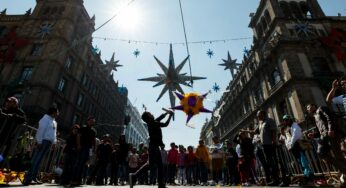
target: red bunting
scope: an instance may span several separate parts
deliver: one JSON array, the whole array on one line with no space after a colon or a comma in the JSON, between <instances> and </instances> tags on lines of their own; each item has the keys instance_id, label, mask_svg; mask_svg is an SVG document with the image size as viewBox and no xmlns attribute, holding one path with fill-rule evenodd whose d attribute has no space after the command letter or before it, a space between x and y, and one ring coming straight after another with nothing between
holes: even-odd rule
<instances>
[{"instance_id":1,"label":"red bunting","mask_svg":"<svg viewBox=\"0 0 346 188\"><path fill-rule=\"evenodd\" d=\"M323 43L328 46L332 49L337 59L337 60L341 61L346 60L346 33L339 29L333 28L332 28L330 33L329 36L328 36L321 38L322 43Z\"/></svg>"},{"instance_id":2,"label":"red bunting","mask_svg":"<svg viewBox=\"0 0 346 188\"><path fill-rule=\"evenodd\" d=\"M28 44L28 41L24 39L18 37L16 33L15 29L12 29L4 38L0 39L0 61L1 59L6 63L13 63L16 53L17 50L21 48L22 48Z\"/></svg>"}]
</instances>

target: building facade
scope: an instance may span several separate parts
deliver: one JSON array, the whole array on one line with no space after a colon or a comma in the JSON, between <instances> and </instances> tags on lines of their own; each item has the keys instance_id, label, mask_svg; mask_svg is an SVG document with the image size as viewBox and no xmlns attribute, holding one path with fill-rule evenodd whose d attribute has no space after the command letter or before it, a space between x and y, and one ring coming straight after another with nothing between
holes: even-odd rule
<instances>
[{"instance_id":1,"label":"building facade","mask_svg":"<svg viewBox=\"0 0 346 188\"><path fill-rule=\"evenodd\" d=\"M145 143L143 144L148 145L148 141L149 135L147 127L143 122L141 118L141 116L137 108L133 106L131 102L128 100L126 108L126 113L129 118L128 124L124 130L126 139L128 143L132 143L134 146L138 146L141 143Z\"/></svg>"},{"instance_id":2,"label":"building facade","mask_svg":"<svg viewBox=\"0 0 346 188\"><path fill-rule=\"evenodd\" d=\"M251 20L249 26L253 31L253 44L249 52L244 54L244 59L234 79L230 82L226 92L222 97L214 112L218 111L220 115L211 119L205 126L204 130L210 130L212 134L220 136L222 140L231 139L238 133L240 129L255 128L257 123L256 118L256 112L261 109L266 110L269 117L273 118L279 127L284 114L288 114L295 118L301 125L304 130L313 125L306 119L305 106L309 103L314 103L318 105L326 105L325 99L334 79L345 76L346 70L346 17L340 16L326 16L316 0L261 0L255 13L250 14ZM206 136L201 134L201 138ZM202 134L211 134L207 132Z\"/></svg>"},{"instance_id":3,"label":"building facade","mask_svg":"<svg viewBox=\"0 0 346 188\"><path fill-rule=\"evenodd\" d=\"M0 14L0 101L2 102L9 96L15 96L20 99L20 104L27 115L29 124L32 125L37 124L37 120L44 114L49 107L56 106L60 110L59 125L59 131L67 132L74 123L84 124L89 115L95 116L97 123L96 127L99 136L105 133L110 133L115 140L121 133L123 128L125 115L125 108L127 100L127 92L119 92L118 84L111 74L114 63L114 56L105 64L101 61L100 54L92 47L92 36L95 24L95 17L90 18L83 4L83 0L66 0L62 1L50 0L38 0L33 11L29 10L24 15L7 15L5 10Z\"/></svg>"}]
</instances>

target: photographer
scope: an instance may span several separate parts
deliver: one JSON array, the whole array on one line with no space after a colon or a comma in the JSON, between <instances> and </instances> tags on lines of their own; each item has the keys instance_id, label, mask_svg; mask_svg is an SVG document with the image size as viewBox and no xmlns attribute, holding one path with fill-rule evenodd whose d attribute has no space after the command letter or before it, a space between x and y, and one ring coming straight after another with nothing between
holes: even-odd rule
<instances>
[{"instance_id":1,"label":"photographer","mask_svg":"<svg viewBox=\"0 0 346 188\"><path fill-rule=\"evenodd\" d=\"M333 109L334 112L337 117L341 117L346 115L346 95L344 94L346 90L346 80L344 79L337 79L333 81L332 86L332 87L326 98L326 101L327 103L332 105Z\"/></svg>"},{"instance_id":2,"label":"photographer","mask_svg":"<svg viewBox=\"0 0 346 188\"><path fill-rule=\"evenodd\" d=\"M338 128L340 129L337 131L341 131L343 134L343 136L346 136L346 87L346 79L342 78L343 79L337 79L333 81L332 86L332 87L326 98L326 102L331 105L335 116L335 123L339 125Z\"/></svg>"}]
</instances>

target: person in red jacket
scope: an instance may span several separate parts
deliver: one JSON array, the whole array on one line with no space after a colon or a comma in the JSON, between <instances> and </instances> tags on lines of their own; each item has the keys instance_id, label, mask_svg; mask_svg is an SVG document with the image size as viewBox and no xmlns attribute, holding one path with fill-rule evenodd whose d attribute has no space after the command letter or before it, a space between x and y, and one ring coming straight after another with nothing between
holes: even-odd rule
<instances>
[{"instance_id":1,"label":"person in red jacket","mask_svg":"<svg viewBox=\"0 0 346 188\"><path fill-rule=\"evenodd\" d=\"M196 185L197 183L197 159L196 155L193 150L193 148L192 146L188 146L187 150L188 150L186 162L186 166L187 182L190 185Z\"/></svg>"},{"instance_id":2,"label":"person in red jacket","mask_svg":"<svg viewBox=\"0 0 346 188\"><path fill-rule=\"evenodd\" d=\"M178 151L174 142L173 142L170 144L171 148L168 152L167 158L168 162L168 178L167 182L171 184L172 185L176 185L175 180L175 176L177 168L178 160Z\"/></svg>"}]
</instances>

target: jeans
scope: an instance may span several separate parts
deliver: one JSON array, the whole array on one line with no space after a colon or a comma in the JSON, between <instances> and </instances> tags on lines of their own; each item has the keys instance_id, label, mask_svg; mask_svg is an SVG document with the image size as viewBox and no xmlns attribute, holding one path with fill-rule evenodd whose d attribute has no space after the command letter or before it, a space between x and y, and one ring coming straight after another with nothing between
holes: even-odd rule
<instances>
[{"instance_id":1,"label":"jeans","mask_svg":"<svg viewBox=\"0 0 346 188\"><path fill-rule=\"evenodd\" d=\"M33 155L32 160L32 164L29 170L25 175L24 182L28 182L29 184L32 180L36 180L39 169L40 166L43 159L48 152L52 144L52 142L47 140L43 140L40 148L36 148Z\"/></svg>"},{"instance_id":2,"label":"jeans","mask_svg":"<svg viewBox=\"0 0 346 188\"><path fill-rule=\"evenodd\" d=\"M127 181L127 172L128 174L127 170L128 171L127 167L128 165L127 161L123 161L119 163L119 174L118 172L119 179L122 183L126 181Z\"/></svg>"},{"instance_id":3,"label":"jeans","mask_svg":"<svg viewBox=\"0 0 346 188\"><path fill-rule=\"evenodd\" d=\"M88 161L89 157L89 152L90 148L86 147L82 147L78 154L77 159L77 163L76 161L75 167L73 171L73 176L72 180L80 182L82 178L82 175L85 169L86 163Z\"/></svg>"}]
</instances>

